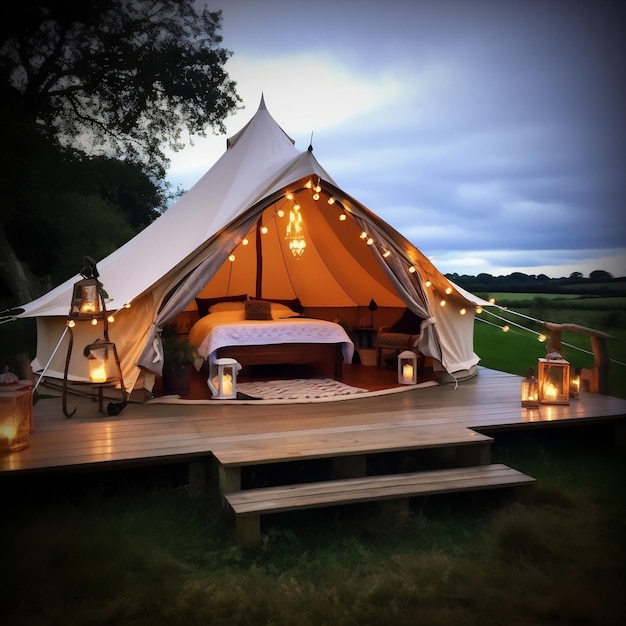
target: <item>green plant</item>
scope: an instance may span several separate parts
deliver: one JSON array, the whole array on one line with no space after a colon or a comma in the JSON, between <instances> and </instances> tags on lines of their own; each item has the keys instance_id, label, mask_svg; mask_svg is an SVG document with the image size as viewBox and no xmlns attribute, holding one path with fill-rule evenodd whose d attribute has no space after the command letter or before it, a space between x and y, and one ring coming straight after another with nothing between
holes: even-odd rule
<instances>
[{"instance_id":1,"label":"green plant","mask_svg":"<svg viewBox=\"0 0 626 626\"><path fill-rule=\"evenodd\" d=\"M190 342L186 336L177 334L175 327L169 326L164 328L161 335L162 339L164 355L164 362L165 366L172 369L176 369L182 366L193 364L199 356L198 352L195 346Z\"/></svg>"}]
</instances>

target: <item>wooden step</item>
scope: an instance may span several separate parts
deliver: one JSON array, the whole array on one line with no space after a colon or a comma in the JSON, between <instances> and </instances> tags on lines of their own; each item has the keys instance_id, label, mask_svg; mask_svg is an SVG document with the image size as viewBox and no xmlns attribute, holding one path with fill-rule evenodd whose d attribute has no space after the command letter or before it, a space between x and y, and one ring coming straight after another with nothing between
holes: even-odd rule
<instances>
[{"instance_id":1,"label":"wooden step","mask_svg":"<svg viewBox=\"0 0 626 626\"><path fill-rule=\"evenodd\" d=\"M260 515L329 506L388 500L396 500L419 496L532 485L535 479L503 464L491 464L478 466L410 473L346 479L241 491L225 495L225 500L235 515L238 541L243 545L251 547L260 543Z\"/></svg>"},{"instance_id":2,"label":"wooden step","mask_svg":"<svg viewBox=\"0 0 626 626\"><path fill-rule=\"evenodd\" d=\"M370 425L366 428L330 428L307 431L287 431L266 436L262 434L237 438L236 446L232 440L225 441L223 448L218 441L212 450L218 465L220 493L238 492L241 487L241 467L284 462L329 458L335 461L337 474L343 478L365 475L365 455L371 454L432 449L468 449L466 465L478 464L485 465L490 462L490 450L493 438L464 427L425 427L418 425ZM345 470L350 460L354 471Z\"/></svg>"}]
</instances>

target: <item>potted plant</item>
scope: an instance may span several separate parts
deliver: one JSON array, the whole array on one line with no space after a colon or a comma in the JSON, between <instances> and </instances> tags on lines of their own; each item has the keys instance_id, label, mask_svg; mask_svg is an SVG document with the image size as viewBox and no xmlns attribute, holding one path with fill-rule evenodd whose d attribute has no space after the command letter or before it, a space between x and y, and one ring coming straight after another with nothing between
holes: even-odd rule
<instances>
[{"instance_id":1,"label":"potted plant","mask_svg":"<svg viewBox=\"0 0 626 626\"><path fill-rule=\"evenodd\" d=\"M164 361L162 375L164 395L173 395L188 396L190 388L194 362L199 356L196 348L191 344L186 336L177 334L175 326L169 326L164 328L161 335L164 355Z\"/></svg>"}]
</instances>

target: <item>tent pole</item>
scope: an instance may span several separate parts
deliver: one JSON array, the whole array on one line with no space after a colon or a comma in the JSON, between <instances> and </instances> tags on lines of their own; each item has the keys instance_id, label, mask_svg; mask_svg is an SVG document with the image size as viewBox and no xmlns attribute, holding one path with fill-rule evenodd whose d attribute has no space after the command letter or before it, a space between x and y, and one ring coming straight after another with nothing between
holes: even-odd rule
<instances>
[{"instance_id":1,"label":"tent pole","mask_svg":"<svg viewBox=\"0 0 626 626\"><path fill-rule=\"evenodd\" d=\"M44 367L33 389L33 394L35 390L36 390L44 376L46 371L59 348L63 340L69 329L67 325L66 326L48 361Z\"/></svg>"},{"instance_id":2,"label":"tent pole","mask_svg":"<svg viewBox=\"0 0 626 626\"><path fill-rule=\"evenodd\" d=\"M261 231L263 214L261 214L257 222L256 233L256 292L255 297L260 300L262 296L262 275L263 271L262 250L262 236Z\"/></svg>"}]
</instances>

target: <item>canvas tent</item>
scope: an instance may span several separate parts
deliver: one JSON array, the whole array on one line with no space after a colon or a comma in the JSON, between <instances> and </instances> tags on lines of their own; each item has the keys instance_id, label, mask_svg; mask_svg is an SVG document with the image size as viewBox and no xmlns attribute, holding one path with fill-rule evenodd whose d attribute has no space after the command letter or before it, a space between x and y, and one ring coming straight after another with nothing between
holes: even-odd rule
<instances>
[{"instance_id":1,"label":"canvas tent","mask_svg":"<svg viewBox=\"0 0 626 626\"><path fill-rule=\"evenodd\" d=\"M317 161L310 147L302 152L272 118L262 98L258 110L242 130L228 139L225 153L192 188L155 221L127 243L97 264L100 278L110 298L106 309L116 312L116 322L109 327L110 338L118 347L126 387L151 389L163 365L159 331L182 311L195 309L195 297L243 294L270 299L298 298L305 308L323 307L341 318L341 312L367 306L372 297L380 307L407 307L423 319L419 349L434 360L436 367L457 378L469 374L479 362L473 351L474 304L483 302L447 280L411 242L338 186ZM46 376L63 378L66 350L62 342L73 288L78 275L39 298L23 306L20 316L37 318L37 353L33 363L34 372L45 370ZM307 248L299 259L290 252L285 235L289 211L297 201L300 206ZM73 351L69 369L69 380L87 381L86 363L79 349ZM86 345L98 337L98 330L85 323L74 328L74 345Z\"/></svg>"}]
</instances>

